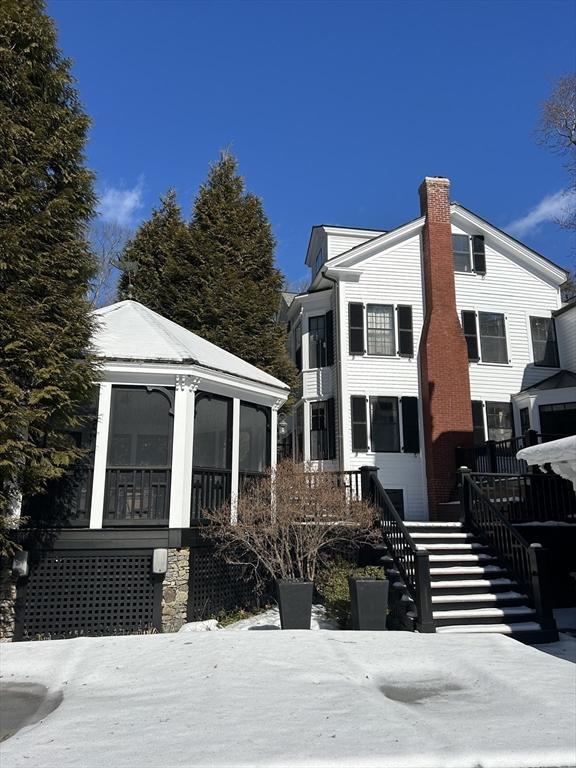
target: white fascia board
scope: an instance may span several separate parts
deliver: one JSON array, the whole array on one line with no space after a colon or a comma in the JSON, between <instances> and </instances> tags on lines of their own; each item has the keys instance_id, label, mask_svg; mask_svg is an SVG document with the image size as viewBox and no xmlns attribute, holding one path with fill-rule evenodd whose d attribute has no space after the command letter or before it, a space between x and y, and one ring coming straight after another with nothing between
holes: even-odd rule
<instances>
[{"instance_id":1,"label":"white fascia board","mask_svg":"<svg viewBox=\"0 0 576 768\"><path fill-rule=\"evenodd\" d=\"M368 258L384 250L393 246L420 231L424 224L424 216L408 223L380 236L374 238L328 261L325 270L327 274L331 275L335 269L345 268L347 270Z\"/></svg>"},{"instance_id":2,"label":"white fascia board","mask_svg":"<svg viewBox=\"0 0 576 768\"><path fill-rule=\"evenodd\" d=\"M345 282L358 282L362 273L360 270L356 270L345 268L339 268L327 267L324 271L325 275L334 279Z\"/></svg>"},{"instance_id":3,"label":"white fascia board","mask_svg":"<svg viewBox=\"0 0 576 768\"><path fill-rule=\"evenodd\" d=\"M505 233L457 204L451 204L451 220L456 226L460 223L478 230L491 238L502 251L519 260L549 282L559 286L567 279L568 273L563 269L554 265L532 250Z\"/></svg>"},{"instance_id":4,"label":"white fascia board","mask_svg":"<svg viewBox=\"0 0 576 768\"><path fill-rule=\"evenodd\" d=\"M234 397L242 397L253 402L262 401L269 405L273 405L279 400L281 405L287 398L289 394L289 388L280 388L227 374L202 367L183 364L166 365L144 362L140 364L132 362L106 361L102 367L103 380L112 383L151 385L165 385L174 383L176 375L187 376L200 379L200 389L205 384L209 386L214 393Z\"/></svg>"}]
</instances>

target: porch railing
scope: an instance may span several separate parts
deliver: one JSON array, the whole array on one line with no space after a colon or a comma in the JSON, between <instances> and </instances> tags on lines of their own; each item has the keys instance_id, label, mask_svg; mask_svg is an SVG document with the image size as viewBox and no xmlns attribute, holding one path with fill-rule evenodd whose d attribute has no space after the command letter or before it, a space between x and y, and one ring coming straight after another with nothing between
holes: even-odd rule
<instances>
[{"instance_id":1,"label":"porch railing","mask_svg":"<svg viewBox=\"0 0 576 768\"><path fill-rule=\"evenodd\" d=\"M353 501L360 501L362 497L361 470L352 470L350 471L332 471L322 472L323 475L327 475L333 477L336 486L345 489L348 500Z\"/></svg>"},{"instance_id":2,"label":"porch railing","mask_svg":"<svg viewBox=\"0 0 576 768\"><path fill-rule=\"evenodd\" d=\"M530 598L536 610L543 629L551 629L555 628L546 575L547 563L547 551L538 544L529 544L513 526L490 497L486 489L477 482L478 478L467 471L462 471L460 479L461 499L466 524L491 546L510 573Z\"/></svg>"},{"instance_id":3,"label":"porch railing","mask_svg":"<svg viewBox=\"0 0 576 768\"><path fill-rule=\"evenodd\" d=\"M530 429L524 435L500 441L489 440L483 443L473 446L469 449L459 448L457 452L456 462L458 467L465 466L474 472L491 473L526 474L529 470L527 463L516 458L517 452L526 447L558 439L561 435L545 434L540 434Z\"/></svg>"},{"instance_id":4,"label":"porch railing","mask_svg":"<svg viewBox=\"0 0 576 768\"><path fill-rule=\"evenodd\" d=\"M231 487L232 473L231 469L193 467L191 505L191 520L196 522L202 520L202 510L215 508L229 501L231 496Z\"/></svg>"},{"instance_id":5,"label":"porch railing","mask_svg":"<svg viewBox=\"0 0 576 768\"><path fill-rule=\"evenodd\" d=\"M471 478L485 494L491 502L504 516L509 523L548 522L552 521L576 524L576 497L571 482L556 475L546 474L533 474L513 475L486 473L472 473Z\"/></svg>"},{"instance_id":6,"label":"porch railing","mask_svg":"<svg viewBox=\"0 0 576 768\"><path fill-rule=\"evenodd\" d=\"M169 510L171 470L165 467L119 467L106 469L105 501L103 522L105 526L141 525L152 526L164 526L168 524Z\"/></svg>"},{"instance_id":7,"label":"porch railing","mask_svg":"<svg viewBox=\"0 0 576 768\"><path fill-rule=\"evenodd\" d=\"M419 548L413 540L403 520L391 501L377 477L375 468L366 468L363 473L363 494L375 507L379 513L384 541L410 597L416 606L416 627L418 631L432 634L435 630L432 612L432 601L429 556L428 552Z\"/></svg>"}]
</instances>

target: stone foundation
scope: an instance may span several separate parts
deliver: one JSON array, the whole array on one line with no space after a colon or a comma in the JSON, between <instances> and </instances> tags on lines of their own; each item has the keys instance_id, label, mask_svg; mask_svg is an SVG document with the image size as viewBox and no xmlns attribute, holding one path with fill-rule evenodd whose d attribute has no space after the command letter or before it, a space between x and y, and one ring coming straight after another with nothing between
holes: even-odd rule
<instances>
[{"instance_id":1,"label":"stone foundation","mask_svg":"<svg viewBox=\"0 0 576 768\"><path fill-rule=\"evenodd\" d=\"M162 628L164 632L177 632L183 624L187 622L188 593L189 585L189 559L190 555L189 548L168 549L168 562L167 569L163 583L162 606Z\"/></svg>"},{"instance_id":2,"label":"stone foundation","mask_svg":"<svg viewBox=\"0 0 576 768\"><path fill-rule=\"evenodd\" d=\"M0 642L10 642L13 638L15 627L16 580L12 573L10 562L4 561L0 561Z\"/></svg>"}]
</instances>

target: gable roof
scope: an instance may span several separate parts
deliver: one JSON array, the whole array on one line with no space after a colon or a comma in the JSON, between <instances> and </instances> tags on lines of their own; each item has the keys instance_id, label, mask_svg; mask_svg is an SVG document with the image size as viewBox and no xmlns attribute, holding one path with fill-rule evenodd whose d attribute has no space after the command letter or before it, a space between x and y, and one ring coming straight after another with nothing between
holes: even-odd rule
<instances>
[{"instance_id":1,"label":"gable roof","mask_svg":"<svg viewBox=\"0 0 576 768\"><path fill-rule=\"evenodd\" d=\"M106 359L129 361L142 361L178 364L189 363L283 389L288 391L288 386L276 378L153 311L147 307L133 300L126 300L93 311L98 322L92 339L93 349L97 355Z\"/></svg>"},{"instance_id":2,"label":"gable roof","mask_svg":"<svg viewBox=\"0 0 576 768\"><path fill-rule=\"evenodd\" d=\"M467 225L495 240L499 247L548 279L559 285L569 277L566 270L488 222L458 203L451 203L451 219L453 223ZM328 260L321 271L330 273L331 271L341 269L354 269L355 265L376 254L383 248L390 247L403 239L421 231L425 222L425 216L420 216L361 244Z\"/></svg>"},{"instance_id":3,"label":"gable roof","mask_svg":"<svg viewBox=\"0 0 576 768\"><path fill-rule=\"evenodd\" d=\"M567 388L576 387L576 374L570 371L563 369L549 377L533 385L520 391L525 392Z\"/></svg>"}]
</instances>

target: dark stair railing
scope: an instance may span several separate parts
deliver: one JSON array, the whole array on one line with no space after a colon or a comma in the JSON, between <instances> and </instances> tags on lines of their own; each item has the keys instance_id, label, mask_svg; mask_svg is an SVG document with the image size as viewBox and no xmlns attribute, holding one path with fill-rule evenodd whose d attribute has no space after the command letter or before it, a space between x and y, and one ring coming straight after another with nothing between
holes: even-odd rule
<instances>
[{"instance_id":1,"label":"dark stair railing","mask_svg":"<svg viewBox=\"0 0 576 768\"><path fill-rule=\"evenodd\" d=\"M415 627L419 632L432 633L436 632L432 614L431 586L429 556L428 552L418 548L405 525L402 518L392 503L377 477L377 467L363 467L361 470L362 498L372 504L378 510L383 537L390 557L393 561L401 580L396 583L401 590L405 589L416 610Z\"/></svg>"},{"instance_id":2,"label":"dark stair railing","mask_svg":"<svg viewBox=\"0 0 576 768\"><path fill-rule=\"evenodd\" d=\"M492 503L505 517L508 522L513 524L531 522L547 522L552 521L576 524L576 495L570 481L553 474L525 474L520 475L508 474L472 473L472 479L486 494Z\"/></svg>"},{"instance_id":3,"label":"dark stair railing","mask_svg":"<svg viewBox=\"0 0 576 768\"><path fill-rule=\"evenodd\" d=\"M499 509L491 500L486 492L476 481L475 476L466 469L461 469L460 474L460 493L465 525L473 530L490 545L501 562L526 593L530 599L537 613L537 620L544 630L556 631L547 579L547 550L537 543L529 544L514 528Z\"/></svg>"}]
</instances>

